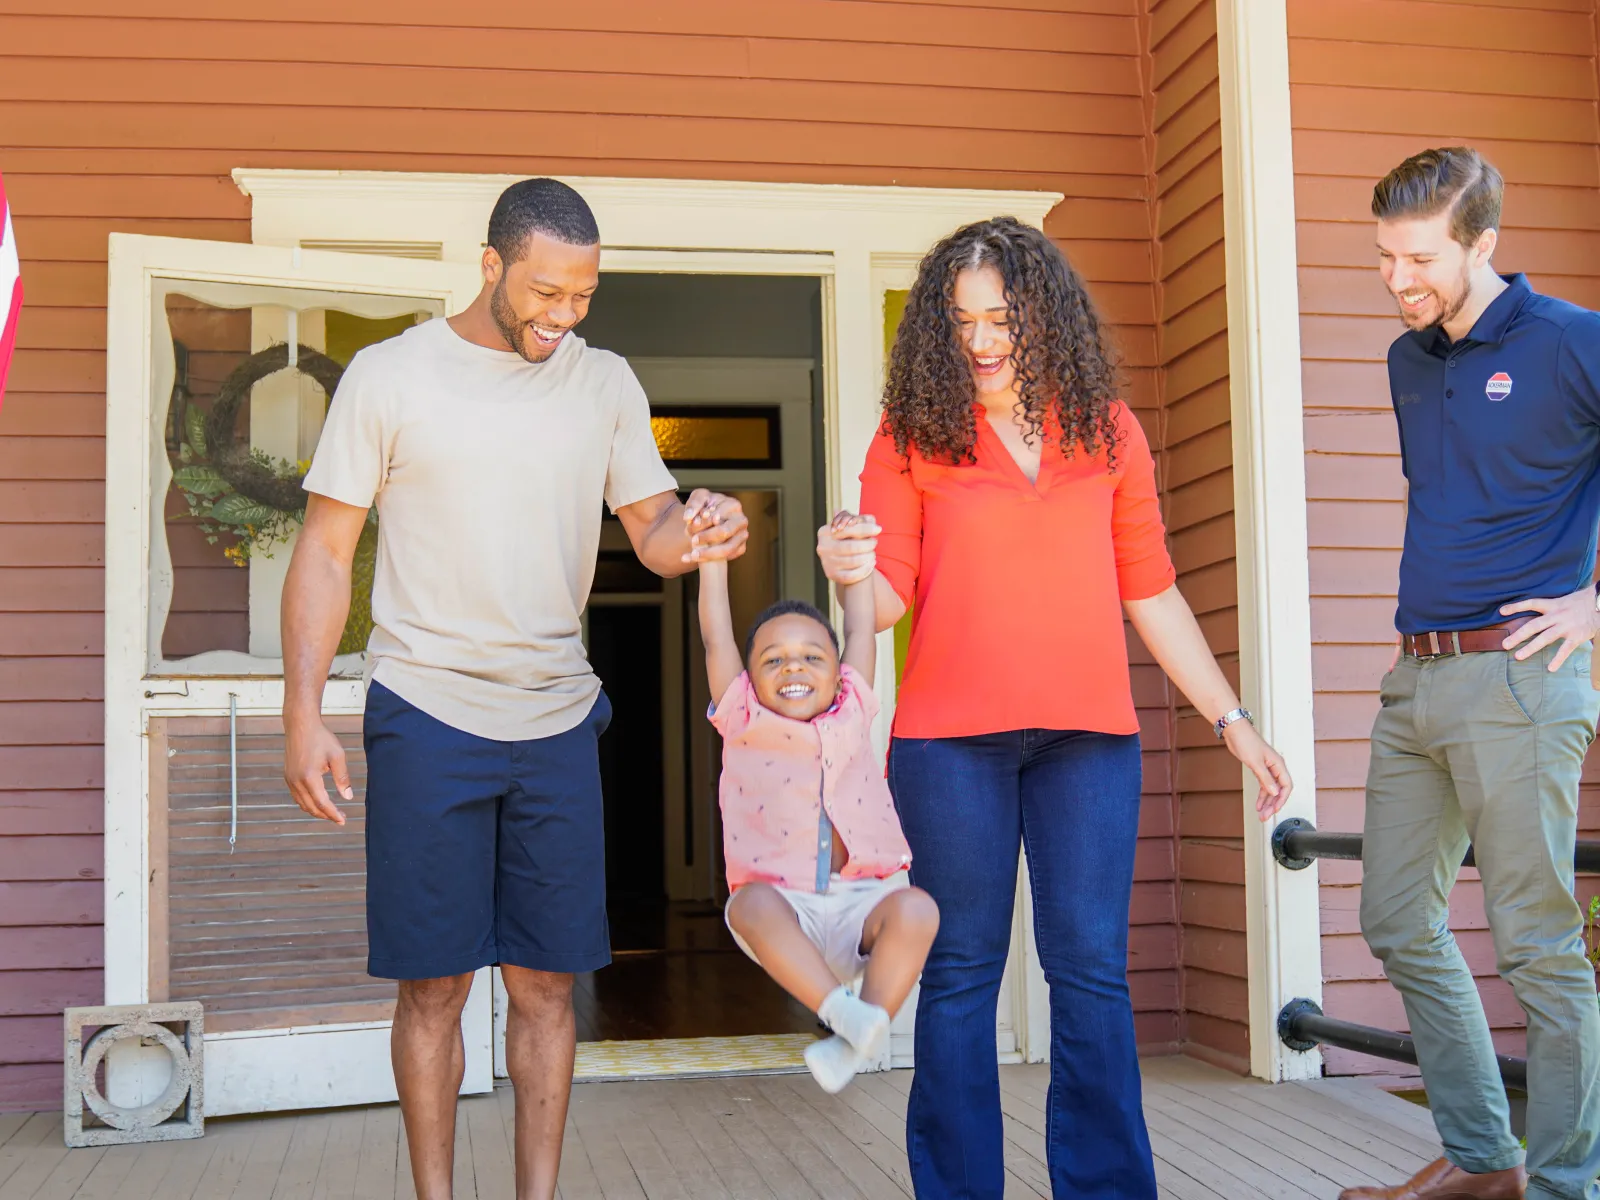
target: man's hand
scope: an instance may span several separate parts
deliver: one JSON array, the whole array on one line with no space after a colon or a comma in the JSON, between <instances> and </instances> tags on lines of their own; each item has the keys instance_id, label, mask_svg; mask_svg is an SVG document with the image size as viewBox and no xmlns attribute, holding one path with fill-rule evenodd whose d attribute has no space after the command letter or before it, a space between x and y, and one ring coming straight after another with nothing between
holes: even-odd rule
<instances>
[{"instance_id":1,"label":"man's hand","mask_svg":"<svg viewBox=\"0 0 1600 1200\"><path fill-rule=\"evenodd\" d=\"M690 550L681 558L684 563L699 563L709 561L730 561L744 554L748 539L748 520L738 499L701 488L692 491L682 513L690 539Z\"/></svg>"},{"instance_id":2,"label":"man's hand","mask_svg":"<svg viewBox=\"0 0 1600 1200\"><path fill-rule=\"evenodd\" d=\"M1600 630L1600 613L1596 607L1596 590L1591 586L1586 586L1567 595L1552 599L1534 598L1502 606L1500 612L1507 616L1525 612L1537 613L1504 641L1504 649L1515 650L1515 659L1524 660L1557 641L1564 643L1549 664L1548 670L1553 672L1559 669L1575 649L1594 638Z\"/></svg>"},{"instance_id":3,"label":"man's hand","mask_svg":"<svg viewBox=\"0 0 1600 1200\"><path fill-rule=\"evenodd\" d=\"M875 568L875 554L877 538L881 530L873 517L865 514L857 516L841 510L830 523L818 529L817 552L826 577L836 585L848 585L870 578Z\"/></svg>"},{"instance_id":4,"label":"man's hand","mask_svg":"<svg viewBox=\"0 0 1600 1200\"><path fill-rule=\"evenodd\" d=\"M317 716L303 721L286 721L285 779L296 802L307 814L342 826L347 822L344 814L331 800L324 783L324 775L331 774L336 788L343 800L352 801L354 797L344 750L338 739Z\"/></svg>"}]
</instances>

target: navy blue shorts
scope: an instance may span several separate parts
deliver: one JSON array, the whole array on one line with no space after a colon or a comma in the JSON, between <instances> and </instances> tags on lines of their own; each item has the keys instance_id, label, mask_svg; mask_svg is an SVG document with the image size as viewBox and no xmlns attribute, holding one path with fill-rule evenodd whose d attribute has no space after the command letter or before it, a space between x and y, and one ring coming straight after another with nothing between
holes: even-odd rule
<instances>
[{"instance_id":1,"label":"navy blue shorts","mask_svg":"<svg viewBox=\"0 0 1600 1200\"><path fill-rule=\"evenodd\" d=\"M375 977L407 980L452 977L497 963L550 972L586 972L610 963L605 881L603 809L597 743L612 714L603 691L579 726L555 736L516 742L495 741L463 732L425 713L375 682L368 690L365 713L368 972Z\"/></svg>"}]
</instances>

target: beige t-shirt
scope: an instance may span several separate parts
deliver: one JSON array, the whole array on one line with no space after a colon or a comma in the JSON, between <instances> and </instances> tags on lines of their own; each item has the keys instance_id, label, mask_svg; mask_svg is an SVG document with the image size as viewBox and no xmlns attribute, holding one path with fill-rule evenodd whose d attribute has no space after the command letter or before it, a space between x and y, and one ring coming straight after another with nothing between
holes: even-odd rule
<instances>
[{"instance_id":1,"label":"beige t-shirt","mask_svg":"<svg viewBox=\"0 0 1600 1200\"><path fill-rule=\"evenodd\" d=\"M600 688L581 643L580 617L593 581L604 501L612 510L676 488L653 439L646 396L625 360L569 334L547 362L531 365L513 352L483 348L462 338L439 318L357 353L336 389L305 488L358 508L377 504L379 527L367 675L447 725L488 739L511 741L551 736L575 727L586 717Z\"/></svg>"}]
</instances>

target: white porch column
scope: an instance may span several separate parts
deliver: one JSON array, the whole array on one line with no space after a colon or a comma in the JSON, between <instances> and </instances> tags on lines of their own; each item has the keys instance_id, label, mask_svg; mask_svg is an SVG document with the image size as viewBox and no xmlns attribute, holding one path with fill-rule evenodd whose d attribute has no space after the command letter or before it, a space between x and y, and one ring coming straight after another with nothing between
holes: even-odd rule
<instances>
[{"instance_id":1,"label":"white porch column","mask_svg":"<svg viewBox=\"0 0 1600 1200\"><path fill-rule=\"evenodd\" d=\"M1320 1001L1322 987L1317 869L1290 872L1276 865L1269 846L1272 826L1291 815L1314 819L1316 786L1295 207L1285 0L1220 0L1217 7L1222 119L1224 201L1242 693L1266 738L1285 756L1297 785L1289 806L1264 826L1254 813L1255 780L1245 774L1244 807L1251 1073L1271 1081L1320 1075L1320 1054L1291 1052L1277 1037L1276 1017L1283 1004L1298 995Z\"/></svg>"}]
</instances>

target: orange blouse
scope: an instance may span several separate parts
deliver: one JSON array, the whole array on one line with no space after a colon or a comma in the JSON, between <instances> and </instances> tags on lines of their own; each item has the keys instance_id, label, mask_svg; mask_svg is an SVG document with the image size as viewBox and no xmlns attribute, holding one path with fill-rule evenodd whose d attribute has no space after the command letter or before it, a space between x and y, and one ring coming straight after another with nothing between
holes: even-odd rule
<instances>
[{"instance_id":1,"label":"orange blouse","mask_svg":"<svg viewBox=\"0 0 1600 1200\"><path fill-rule=\"evenodd\" d=\"M1057 425L1047 425L1038 482L1031 484L980 410L974 463L954 465L926 461L912 446L902 457L885 431L874 438L863 471L861 509L881 525L876 567L913 612L912 632L893 724L896 737L951 737L1032 728L1129 734L1139 729L1131 692L1121 601L1153 597L1172 585L1176 575L1166 548L1152 454L1138 419L1120 402L1114 415L1117 431L1116 466L1108 471L1106 453L1062 455Z\"/></svg>"}]
</instances>

